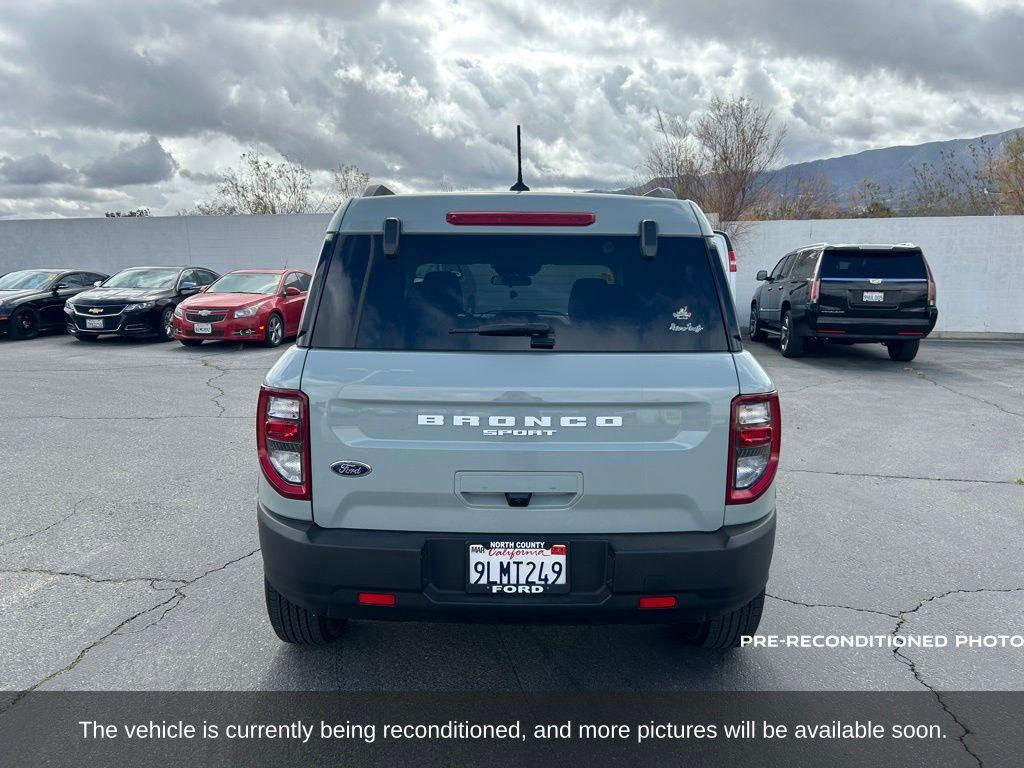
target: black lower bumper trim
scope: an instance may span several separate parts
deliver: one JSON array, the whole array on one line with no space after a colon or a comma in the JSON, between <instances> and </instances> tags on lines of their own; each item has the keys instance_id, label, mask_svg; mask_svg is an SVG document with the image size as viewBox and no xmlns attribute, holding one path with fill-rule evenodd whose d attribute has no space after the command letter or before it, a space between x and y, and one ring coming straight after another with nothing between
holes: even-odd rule
<instances>
[{"instance_id":1,"label":"black lower bumper trim","mask_svg":"<svg viewBox=\"0 0 1024 768\"><path fill-rule=\"evenodd\" d=\"M711 532L594 534L543 534L543 538L569 544L571 590L568 594L522 595L469 594L465 591L467 542L483 539L482 535L322 528L312 523L279 517L258 504L257 512L265 575L275 589L292 602L320 614L340 618L573 623L600 622L670 623L697 621L727 613L751 601L766 585L774 544L775 512L757 521ZM674 595L677 599L676 608L641 611L637 603L641 595ZM397 595L394 606L368 606L357 603L359 592L385 592ZM536 533L500 534L500 538L539 538Z\"/></svg>"}]
</instances>

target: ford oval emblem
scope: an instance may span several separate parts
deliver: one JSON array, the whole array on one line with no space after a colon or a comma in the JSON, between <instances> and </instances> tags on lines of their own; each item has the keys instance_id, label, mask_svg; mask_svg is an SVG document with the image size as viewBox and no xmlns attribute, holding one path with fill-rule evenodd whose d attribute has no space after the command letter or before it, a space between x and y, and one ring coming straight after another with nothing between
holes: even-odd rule
<instances>
[{"instance_id":1,"label":"ford oval emblem","mask_svg":"<svg viewBox=\"0 0 1024 768\"><path fill-rule=\"evenodd\" d=\"M331 465L331 470L339 476L348 477L359 477L367 475L372 472L372 466L362 462L345 460L347 461L339 461Z\"/></svg>"}]
</instances>

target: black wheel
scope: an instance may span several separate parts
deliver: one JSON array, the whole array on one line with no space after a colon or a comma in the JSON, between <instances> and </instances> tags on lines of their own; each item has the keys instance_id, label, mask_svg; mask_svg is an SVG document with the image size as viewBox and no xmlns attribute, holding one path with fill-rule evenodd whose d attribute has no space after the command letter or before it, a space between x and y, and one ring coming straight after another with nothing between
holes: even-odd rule
<instances>
[{"instance_id":1,"label":"black wheel","mask_svg":"<svg viewBox=\"0 0 1024 768\"><path fill-rule=\"evenodd\" d=\"M98 335L94 334L89 334L80 332L75 334L75 338L81 341L90 342L94 342L98 340Z\"/></svg>"},{"instance_id":2,"label":"black wheel","mask_svg":"<svg viewBox=\"0 0 1024 768\"><path fill-rule=\"evenodd\" d=\"M39 319L37 313L29 307L16 310L9 320L10 325L9 332L11 337L17 339L30 339L36 337L39 332Z\"/></svg>"},{"instance_id":3,"label":"black wheel","mask_svg":"<svg viewBox=\"0 0 1024 768\"><path fill-rule=\"evenodd\" d=\"M786 310L782 318L780 330L780 349L784 357L791 358L801 357L804 353L805 339L796 331L790 310Z\"/></svg>"},{"instance_id":4,"label":"black wheel","mask_svg":"<svg viewBox=\"0 0 1024 768\"><path fill-rule=\"evenodd\" d=\"M766 334L761 328L759 317L759 311L757 305L753 304L750 311L750 316L748 329L749 337L752 341L761 342L766 339Z\"/></svg>"},{"instance_id":5,"label":"black wheel","mask_svg":"<svg viewBox=\"0 0 1024 768\"><path fill-rule=\"evenodd\" d=\"M889 342L886 344L889 357L892 361L907 362L912 361L916 356L919 350L920 342L919 338L905 341Z\"/></svg>"},{"instance_id":6,"label":"black wheel","mask_svg":"<svg viewBox=\"0 0 1024 768\"><path fill-rule=\"evenodd\" d=\"M158 338L162 341L170 341L173 337L173 317L174 307L168 305L162 312L160 318L160 334Z\"/></svg>"},{"instance_id":7,"label":"black wheel","mask_svg":"<svg viewBox=\"0 0 1024 768\"><path fill-rule=\"evenodd\" d=\"M180 343L185 346L190 347L196 347L200 346L204 341L200 339L179 339Z\"/></svg>"},{"instance_id":8,"label":"black wheel","mask_svg":"<svg viewBox=\"0 0 1024 768\"><path fill-rule=\"evenodd\" d=\"M268 318L265 330L263 345L267 347L275 347L280 345L284 338L284 330L283 321L279 314L274 313Z\"/></svg>"},{"instance_id":9,"label":"black wheel","mask_svg":"<svg viewBox=\"0 0 1024 768\"><path fill-rule=\"evenodd\" d=\"M763 612L764 598L764 590L743 607L722 616L700 623L682 625L681 629L684 642L690 645L711 649L731 649L739 646L742 637L752 635L756 632Z\"/></svg>"},{"instance_id":10,"label":"black wheel","mask_svg":"<svg viewBox=\"0 0 1024 768\"><path fill-rule=\"evenodd\" d=\"M275 633L284 642L301 645L323 645L336 641L340 636L345 622L321 616L290 602L281 595L265 579L265 593L268 616Z\"/></svg>"}]
</instances>

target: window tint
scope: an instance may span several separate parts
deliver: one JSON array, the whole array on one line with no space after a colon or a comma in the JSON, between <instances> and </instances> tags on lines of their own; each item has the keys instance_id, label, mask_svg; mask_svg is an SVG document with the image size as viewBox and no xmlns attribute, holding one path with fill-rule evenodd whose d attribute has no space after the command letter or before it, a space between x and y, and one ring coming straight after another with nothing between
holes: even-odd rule
<instances>
[{"instance_id":1,"label":"window tint","mask_svg":"<svg viewBox=\"0 0 1024 768\"><path fill-rule=\"evenodd\" d=\"M822 261L821 278L874 279L911 279L926 280L927 274L923 258L919 251L826 251Z\"/></svg>"},{"instance_id":2,"label":"window tint","mask_svg":"<svg viewBox=\"0 0 1024 768\"><path fill-rule=\"evenodd\" d=\"M304 292L308 291L311 283L312 275L305 273L298 273L298 287Z\"/></svg>"},{"instance_id":3,"label":"window tint","mask_svg":"<svg viewBox=\"0 0 1024 768\"><path fill-rule=\"evenodd\" d=\"M781 277L792 257L791 254L782 258L777 264L771 273L770 277L773 279L777 279Z\"/></svg>"},{"instance_id":4,"label":"window tint","mask_svg":"<svg viewBox=\"0 0 1024 768\"><path fill-rule=\"evenodd\" d=\"M215 274L206 270L196 270L196 274L198 278L198 284L202 286L211 284L218 278Z\"/></svg>"},{"instance_id":5,"label":"window tint","mask_svg":"<svg viewBox=\"0 0 1024 768\"><path fill-rule=\"evenodd\" d=\"M88 276L81 273L71 273L59 279L59 284L65 284L70 287L82 287L91 284L91 281L87 281Z\"/></svg>"},{"instance_id":6,"label":"window tint","mask_svg":"<svg viewBox=\"0 0 1024 768\"><path fill-rule=\"evenodd\" d=\"M303 288L301 278L302 277L301 273L292 272L287 274L284 284L284 288L290 287L294 287L300 290L308 290L308 281L307 284L307 288Z\"/></svg>"},{"instance_id":7,"label":"window tint","mask_svg":"<svg viewBox=\"0 0 1024 768\"><path fill-rule=\"evenodd\" d=\"M405 235L396 259L382 256L379 236L355 235L341 237L325 281L312 341L314 347L352 347L372 349L423 350L531 351L529 336L479 334L474 331L532 324L550 327L555 351L600 352L723 351L729 348L705 240L691 237L661 237L657 257L649 261L641 257L635 236L479 235ZM356 317L367 264L371 262L361 317Z\"/></svg>"},{"instance_id":8,"label":"window tint","mask_svg":"<svg viewBox=\"0 0 1024 768\"><path fill-rule=\"evenodd\" d=\"M179 287L186 283L190 282L198 285L198 279L195 270L189 269L183 271L178 282Z\"/></svg>"},{"instance_id":9,"label":"window tint","mask_svg":"<svg viewBox=\"0 0 1024 768\"><path fill-rule=\"evenodd\" d=\"M793 266L789 273L792 278L797 279L811 278L813 274L816 264L819 251L803 251L796 255L794 261Z\"/></svg>"}]
</instances>

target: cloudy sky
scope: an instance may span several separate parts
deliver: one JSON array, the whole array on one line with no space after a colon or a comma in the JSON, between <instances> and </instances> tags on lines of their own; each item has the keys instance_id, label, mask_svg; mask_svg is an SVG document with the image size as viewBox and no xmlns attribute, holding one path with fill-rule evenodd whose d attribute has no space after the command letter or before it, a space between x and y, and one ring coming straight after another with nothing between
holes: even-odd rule
<instances>
[{"instance_id":1,"label":"cloudy sky","mask_svg":"<svg viewBox=\"0 0 1024 768\"><path fill-rule=\"evenodd\" d=\"M877 147L977 135L1024 126L1024 0L851 0L825 4L818 0L612 1L423 0L382 2L370 0L136 0L6 1L0 18L0 217L89 216L141 206L169 215L210 197L217 175L250 146L293 158L316 170L351 162L402 189L506 187L513 179L514 123L524 124L527 181L534 188L593 188L632 180L652 139L654 111L693 115L715 94L745 95L772 106L787 130L786 161L801 161Z\"/></svg>"}]
</instances>

